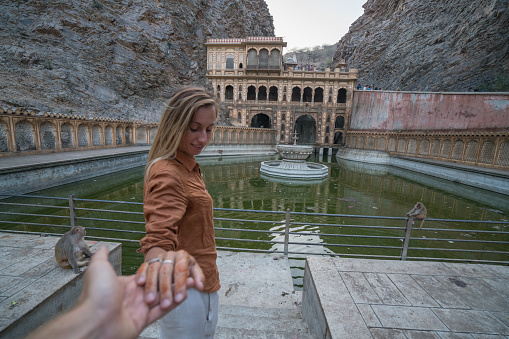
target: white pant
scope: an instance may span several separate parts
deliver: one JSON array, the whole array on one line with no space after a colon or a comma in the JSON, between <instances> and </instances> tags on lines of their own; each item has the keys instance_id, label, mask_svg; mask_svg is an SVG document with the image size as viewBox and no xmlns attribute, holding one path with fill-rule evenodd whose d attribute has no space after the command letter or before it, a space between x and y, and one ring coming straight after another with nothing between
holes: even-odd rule
<instances>
[{"instance_id":1,"label":"white pant","mask_svg":"<svg viewBox=\"0 0 509 339\"><path fill-rule=\"evenodd\" d=\"M214 338L214 335L218 319L218 303L219 299L218 292L208 293L200 292L194 289L190 289L186 300L181 304L165 316L159 320L160 330L160 339L173 339L177 338L190 339Z\"/></svg>"}]
</instances>

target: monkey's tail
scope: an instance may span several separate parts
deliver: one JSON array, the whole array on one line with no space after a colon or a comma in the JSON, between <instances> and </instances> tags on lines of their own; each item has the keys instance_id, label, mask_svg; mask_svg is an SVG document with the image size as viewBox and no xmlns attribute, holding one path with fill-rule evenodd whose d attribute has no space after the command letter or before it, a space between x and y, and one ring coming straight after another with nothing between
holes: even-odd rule
<instances>
[{"instance_id":1,"label":"monkey's tail","mask_svg":"<svg viewBox=\"0 0 509 339\"><path fill-rule=\"evenodd\" d=\"M421 223L419 229L421 229L424 223L425 219L426 218L423 218Z\"/></svg>"}]
</instances>

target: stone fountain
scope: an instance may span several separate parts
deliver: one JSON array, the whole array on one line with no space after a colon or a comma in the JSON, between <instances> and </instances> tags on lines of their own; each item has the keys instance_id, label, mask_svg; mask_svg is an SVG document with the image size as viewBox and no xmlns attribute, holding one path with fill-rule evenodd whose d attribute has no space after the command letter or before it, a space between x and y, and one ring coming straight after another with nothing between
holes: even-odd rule
<instances>
[{"instance_id":1,"label":"stone fountain","mask_svg":"<svg viewBox=\"0 0 509 339\"><path fill-rule=\"evenodd\" d=\"M277 145L277 149L283 160L277 160L265 161L261 163L260 172L263 174L274 177L301 180L311 180L322 179L328 177L329 170L327 166L318 163L306 162L306 160L313 151L313 147L306 145L296 145L297 133L294 134L294 145L285 145L283 144Z\"/></svg>"}]
</instances>

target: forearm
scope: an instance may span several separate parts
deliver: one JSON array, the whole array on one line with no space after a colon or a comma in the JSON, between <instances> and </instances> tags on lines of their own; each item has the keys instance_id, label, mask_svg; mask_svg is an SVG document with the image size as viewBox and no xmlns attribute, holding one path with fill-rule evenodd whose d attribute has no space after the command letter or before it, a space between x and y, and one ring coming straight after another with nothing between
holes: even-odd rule
<instances>
[{"instance_id":1,"label":"forearm","mask_svg":"<svg viewBox=\"0 0 509 339\"><path fill-rule=\"evenodd\" d=\"M98 318L94 312L90 312L84 304L77 306L70 311L52 320L48 323L40 327L30 334L26 339L46 338L59 339L63 339L74 338L78 339L99 338L104 338L103 333L103 328L104 322L101 322L102 319Z\"/></svg>"}]
</instances>

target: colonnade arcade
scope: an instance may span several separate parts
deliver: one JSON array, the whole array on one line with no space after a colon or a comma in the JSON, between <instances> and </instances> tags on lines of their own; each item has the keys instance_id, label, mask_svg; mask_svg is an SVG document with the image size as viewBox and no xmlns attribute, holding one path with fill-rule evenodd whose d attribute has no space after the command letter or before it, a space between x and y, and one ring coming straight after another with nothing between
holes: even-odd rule
<instances>
[{"instance_id":1,"label":"colonnade arcade","mask_svg":"<svg viewBox=\"0 0 509 339\"><path fill-rule=\"evenodd\" d=\"M278 87L274 85L267 89L267 87L263 85L257 87L254 85L250 85L244 93L240 84L237 91L238 95L237 100L242 101L244 96L247 101L258 101L276 102L280 101L287 102L308 103L312 102L317 103L324 103L324 89L321 87L310 88L309 86L302 89L298 86L293 87L291 93L287 93L286 85L283 88L282 100L278 100L280 96L278 91ZM327 96L327 102L331 103L335 94L336 96L335 103L346 103L347 99L347 89L341 88L337 90L337 94L332 92L332 88L329 88L329 92ZM235 91L232 85L229 84L225 86L224 93L224 101L231 101L235 100ZM221 85L217 85L217 92L219 95L219 99L221 99Z\"/></svg>"},{"instance_id":2,"label":"colonnade arcade","mask_svg":"<svg viewBox=\"0 0 509 339\"><path fill-rule=\"evenodd\" d=\"M383 151L393 154L409 155L413 157L450 161L464 164L505 169L509 168L509 132L503 132L435 132L431 131L423 132L384 132L362 131L348 131L347 142L347 148Z\"/></svg>"},{"instance_id":3,"label":"colonnade arcade","mask_svg":"<svg viewBox=\"0 0 509 339\"><path fill-rule=\"evenodd\" d=\"M5 110L0 107L0 157L12 155L21 152L28 154L34 154L65 151L71 150L103 148L138 145L148 145L153 143L158 127L158 123L146 123L99 118L90 118L83 116L75 116L47 113L30 112L19 109L15 110L9 109ZM210 144L215 145L274 145L276 141L276 132L272 129L223 126L216 126Z\"/></svg>"},{"instance_id":4,"label":"colonnade arcade","mask_svg":"<svg viewBox=\"0 0 509 339\"><path fill-rule=\"evenodd\" d=\"M89 117L64 115L49 113L37 114L39 113L19 110L6 110L0 109L0 152L47 151L75 148L95 148L137 144L138 145L146 145L152 143L157 129L157 124L153 123L147 124L136 122L111 119L89 119Z\"/></svg>"},{"instance_id":5,"label":"colonnade arcade","mask_svg":"<svg viewBox=\"0 0 509 339\"><path fill-rule=\"evenodd\" d=\"M342 145L345 126L350 105L346 102L351 102L352 92L345 83L341 86L311 85L296 85L292 86L279 84L268 85L262 84L217 84L215 90L217 97L227 104L230 109L230 119L235 124L257 128L273 128L278 130L278 138L279 142L292 143L295 131L299 138L296 143L306 143L332 145L330 144Z\"/></svg>"}]
</instances>

